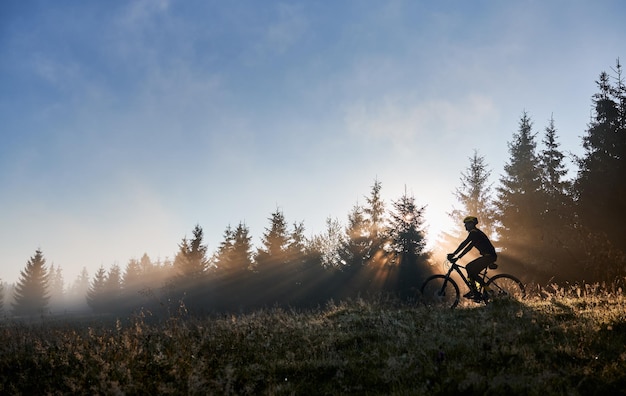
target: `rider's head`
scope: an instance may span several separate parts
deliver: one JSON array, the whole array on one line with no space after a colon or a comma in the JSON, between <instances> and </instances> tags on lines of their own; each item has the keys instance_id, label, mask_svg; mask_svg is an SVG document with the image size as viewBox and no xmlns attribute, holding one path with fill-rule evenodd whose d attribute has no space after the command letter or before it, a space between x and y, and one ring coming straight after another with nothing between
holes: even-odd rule
<instances>
[{"instance_id":1,"label":"rider's head","mask_svg":"<svg viewBox=\"0 0 626 396\"><path fill-rule=\"evenodd\" d=\"M468 216L463 219L463 223L464 223L466 229L469 230L475 227L478 223L478 219L474 216Z\"/></svg>"}]
</instances>

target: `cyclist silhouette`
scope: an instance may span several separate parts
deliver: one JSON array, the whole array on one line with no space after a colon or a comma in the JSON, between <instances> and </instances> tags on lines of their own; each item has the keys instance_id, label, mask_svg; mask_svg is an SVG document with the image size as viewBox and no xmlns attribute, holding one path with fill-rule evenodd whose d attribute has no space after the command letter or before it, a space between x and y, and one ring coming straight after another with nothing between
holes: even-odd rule
<instances>
[{"instance_id":1,"label":"cyclist silhouette","mask_svg":"<svg viewBox=\"0 0 626 396\"><path fill-rule=\"evenodd\" d=\"M470 262L466 266L466 270L472 287L469 293L464 295L465 298L481 298L480 293L476 290L475 282L484 287L483 280L479 277L479 273L488 266L497 260L497 255L493 245L485 233L477 228L478 220L475 216L466 216L463 221L468 234L467 238L462 242L454 252L447 255L448 261L455 261L459 259L475 247L482 256ZM456 258L453 256L461 252Z\"/></svg>"}]
</instances>

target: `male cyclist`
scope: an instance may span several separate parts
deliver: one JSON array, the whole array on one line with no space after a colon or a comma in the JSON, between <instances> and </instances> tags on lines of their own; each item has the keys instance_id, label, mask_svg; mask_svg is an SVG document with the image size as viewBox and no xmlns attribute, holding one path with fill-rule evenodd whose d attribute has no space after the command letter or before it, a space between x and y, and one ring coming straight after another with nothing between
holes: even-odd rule
<instances>
[{"instance_id":1,"label":"male cyclist","mask_svg":"<svg viewBox=\"0 0 626 396\"><path fill-rule=\"evenodd\" d=\"M470 262L465 266L469 277L471 288L470 292L463 296L467 298L480 299L480 293L476 290L475 282L479 283L482 287L484 285L478 274L488 266L497 260L497 255L494 247L486 234L477 228L478 220L475 216L466 216L463 221L468 234L467 238L462 242L454 252L447 255L448 260L455 261L462 257L474 247L478 250L482 256ZM456 258L453 256L461 252Z\"/></svg>"}]
</instances>

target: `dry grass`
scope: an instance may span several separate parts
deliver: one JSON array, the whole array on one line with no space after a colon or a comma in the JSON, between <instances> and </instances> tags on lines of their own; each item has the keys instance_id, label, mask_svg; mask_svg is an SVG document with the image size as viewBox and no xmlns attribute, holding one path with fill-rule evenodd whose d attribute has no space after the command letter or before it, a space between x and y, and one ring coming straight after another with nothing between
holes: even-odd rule
<instances>
[{"instance_id":1,"label":"dry grass","mask_svg":"<svg viewBox=\"0 0 626 396\"><path fill-rule=\"evenodd\" d=\"M621 291L608 291L596 285L566 289L553 286L522 302L499 302L487 306L467 305L455 310L444 310L386 302L355 301L329 304L317 310L300 312L272 309L247 314L198 319L180 315L159 322L145 313L125 320L65 322L51 321L28 324L4 321L0 326L0 394L280 394L390 394L409 395L432 394L584 395L597 394L626 394L626 299Z\"/></svg>"}]
</instances>

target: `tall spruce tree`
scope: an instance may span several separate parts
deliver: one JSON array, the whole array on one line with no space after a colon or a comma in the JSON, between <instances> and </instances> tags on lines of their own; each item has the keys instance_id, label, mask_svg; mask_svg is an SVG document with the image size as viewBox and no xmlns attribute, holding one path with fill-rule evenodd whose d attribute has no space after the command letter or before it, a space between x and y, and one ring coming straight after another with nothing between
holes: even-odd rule
<instances>
[{"instance_id":1,"label":"tall spruce tree","mask_svg":"<svg viewBox=\"0 0 626 396\"><path fill-rule=\"evenodd\" d=\"M4 287L4 283L1 278L0 281L0 312L2 312L4 307L4 292L5 288Z\"/></svg>"},{"instance_id":2,"label":"tall spruce tree","mask_svg":"<svg viewBox=\"0 0 626 396\"><path fill-rule=\"evenodd\" d=\"M508 143L510 156L509 162L504 165L504 173L500 179L500 184L497 188L497 198L496 202L498 225L497 231L500 237L500 244L508 254L523 260L528 264L539 263L541 259L536 252L542 242L541 216L543 203L540 160L536 152L536 135L532 131L532 122L527 113L523 112L519 125L518 132L513 134L512 142Z\"/></svg>"},{"instance_id":3,"label":"tall spruce tree","mask_svg":"<svg viewBox=\"0 0 626 396\"><path fill-rule=\"evenodd\" d=\"M398 200L393 201L389 227L392 256L392 261L397 268L397 278L389 287L400 294L404 298L415 295L418 285L424 280L426 273L424 263L427 257L426 250L426 237L424 227L424 220L425 206L418 207L413 195L409 195L406 190Z\"/></svg>"},{"instance_id":4,"label":"tall spruce tree","mask_svg":"<svg viewBox=\"0 0 626 396\"><path fill-rule=\"evenodd\" d=\"M388 230L386 214L386 209L384 201L381 196L382 183L376 179L371 189L370 196L366 197L366 204L363 209L366 217L367 225L367 234L369 241L369 246L366 258L371 265L383 265L387 262L388 258L386 254L385 247L388 241Z\"/></svg>"},{"instance_id":5,"label":"tall spruce tree","mask_svg":"<svg viewBox=\"0 0 626 396\"><path fill-rule=\"evenodd\" d=\"M584 155L578 159L579 170L575 184L575 190L577 197L578 214L582 225L590 230L595 236L601 235L614 247L626 253L626 230L624 226L626 219L626 163L626 88L622 74L622 67L618 58L613 77L605 72L601 73L597 84L600 91L593 96L593 116L583 140Z\"/></svg>"},{"instance_id":6,"label":"tall spruce tree","mask_svg":"<svg viewBox=\"0 0 626 396\"><path fill-rule=\"evenodd\" d=\"M47 308L49 299L48 290L48 276L45 259L41 250L37 249L34 256L30 258L26 266L20 273L20 278L15 288L14 293L13 311L16 316L27 316L40 314L44 314Z\"/></svg>"},{"instance_id":7,"label":"tall spruce tree","mask_svg":"<svg viewBox=\"0 0 626 396\"><path fill-rule=\"evenodd\" d=\"M175 258L174 265L178 272L179 277L184 280L193 281L199 281L205 277L209 262L207 255L208 248L204 243L203 229L197 224L193 230L193 238L189 240L185 237L179 246L179 251Z\"/></svg>"},{"instance_id":8,"label":"tall spruce tree","mask_svg":"<svg viewBox=\"0 0 626 396\"><path fill-rule=\"evenodd\" d=\"M472 157L468 157L470 162L468 167L461 175L460 181L461 185L455 190L454 195L462 207L453 209L449 214L455 224L460 224L463 218L469 215L477 217L481 224L481 230L490 236L494 235L496 227L495 228L496 213L493 202L491 189L492 185L489 181L491 174L483 156L478 155L477 150L474 150ZM460 235L455 235L455 239L459 239Z\"/></svg>"},{"instance_id":9,"label":"tall spruce tree","mask_svg":"<svg viewBox=\"0 0 626 396\"><path fill-rule=\"evenodd\" d=\"M571 209L569 195L571 187L570 183L564 179L568 172L564 162L565 156L560 150L554 118L552 116L545 130L544 139L542 140L543 148L540 153L540 159L542 171L542 187L546 200L545 208L546 220L550 221L554 219L559 219L566 215Z\"/></svg>"},{"instance_id":10,"label":"tall spruce tree","mask_svg":"<svg viewBox=\"0 0 626 396\"><path fill-rule=\"evenodd\" d=\"M246 274L252 270L254 265L253 260L253 250L251 240L250 231L246 224L242 222L240 222L235 229L232 242L232 248L230 257L232 269L238 274Z\"/></svg>"},{"instance_id":11,"label":"tall spruce tree","mask_svg":"<svg viewBox=\"0 0 626 396\"><path fill-rule=\"evenodd\" d=\"M270 222L270 227L266 228L261 241L262 245L258 248L255 259L257 267L257 271L273 271L279 268L286 263L287 256L286 251L289 244L289 235L285 218L283 212L277 208L271 215Z\"/></svg>"},{"instance_id":12,"label":"tall spruce tree","mask_svg":"<svg viewBox=\"0 0 626 396\"><path fill-rule=\"evenodd\" d=\"M348 216L348 222L345 231L345 240L340 250L342 261L348 268L352 267L356 272L366 263L368 256L371 243L369 236L369 225L362 206L355 204Z\"/></svg>"},{"instance_id":13,"label":"tall spruce tree","mask_svg":"<svg viewBox=\"0 0 626 396\"><path fill-rule=\"evenodd\" d=\"M106 312L107 301L106 278L106 272L103 266L100 266L93 279L91 283L87 292L86 299L88 306L92 309L94 313L102 313Z\"/></svg>"}]
</instances>

